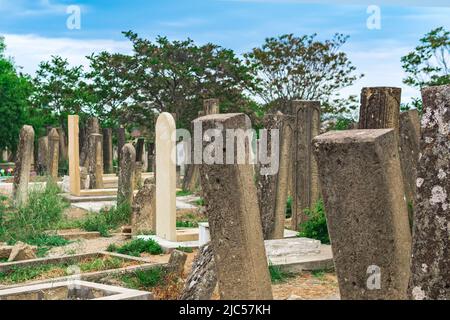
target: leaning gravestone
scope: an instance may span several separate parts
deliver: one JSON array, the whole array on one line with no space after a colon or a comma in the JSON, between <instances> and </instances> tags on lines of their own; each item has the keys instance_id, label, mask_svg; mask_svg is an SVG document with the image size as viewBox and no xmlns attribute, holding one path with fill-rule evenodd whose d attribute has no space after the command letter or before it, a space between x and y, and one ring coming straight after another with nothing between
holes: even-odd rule
<instances>
[{"instance_id":1,"label":"leaning gravestone","mask_svg":"<svg viewBox=\"0 0 450 320\"><path fill-rule=\"evenodd\" d=\"M117 204L118 206L127 205L131 207L133 198L134 182L135 151L134 146L130 143L125 144L121 151L121 160L119 170L118 185Z\"/></svg>"},{"instance_id":2,"label":"leaning gravestone","mask_svg":"<svg viewBox=\"0 0 450 320\"><path fill-rule=\"evenodd\" d=\"M189 275L186 280L184 288L178 300L210 300L217 284L216 265L215 267L214 256L211 244L206 244L200 248L195 258Z\"/></svg>"},{"instance_id":3,"label":"leaning gravestone","mask_svg":"<svg viewBox=\"0 0 450 320\"><path fill-rule=\"evenodd\" d=\"M17 151L17 159L15 163L14 179L13 188L13 196L15 206L20 206L26 204L28 197L28 187L30 176L34 146L34 129L30 126L26 125L22 127L20 132L19 143Z\"/></svg>"},{"instance_id":4,"label":"leaning gravestone","mask_svg":"<svg viewBox=\"0 0 450 320\"><path fill-rule=\"evenodd\" d=\"M59 135L57 129L53 128L50 132L48 136L48 163L47 167L48 169L48 174L55 182L58 177L59 159L59 146L60 140Z\"/></svg>"},{"instance_id":5,"label":"leaning gravestone","mask_svg":"<svg viewBox=\"0 0 450 320\"><path fill-rule=\"evenodd\" d=\"M155 185L151 183L151 179L146 179L143 186L136 195L133 200L132 213L132 222L131 220L132 233L135 235L141 234L143 232L148 232L150 231L155 232L156 228L156 212Z\"/></svg>"},{"instance_id":6,"label":"leaning gravestone","mask_svg":"<svg viewBox=\"0 0 450 320\"><path fill-rule=\"evenodd\" d=\"M333 254L341 297L343 299L405 299L408 285L411 239L407 208L405 201L396 134L393 129L384 129L372 130L333 131L321 135L313 139L314 149L319 168L319 173Z\"/></svg>"},{"instance_id":7,"label":"leaning gravestone","mask_svg":"<svg viewBox=\"0 0 450 320\"><path fill-rule=\"evenodd\" d=\"M421 156L419 160L417 179L417 186L416 209L414 216L414 224L411 272L412 272L409 290L410 295L413 299L450 300L450 182L450 84L422 89L424 112L421 123Z\"/></svg>"},{"instance_id":8,"label":"leaning gravestone","mask_svg":"<svg viewBox=\"0 0 450 320\"><path fill-rule=\"evenodd\" d=\"M270 160L270 165L274 166L275 161L278 161L277 172L265 172L266 166L262 165L257 170L257 187L264 239L280 239L284 238L285 218L286 207L288 192L288 187L291 180L290 171L293 158L292 154L292 150L294 134L294 117L280 113L275 115L266 115L263 121L264 128L267 132L265 142L260 138L258 151L265 153L267 158L273 151L278 158ZM272 143L278 144L278 153L271 149L276 146ZM278 135L274 135L274 129L278 131ZM277 140L273 141L273 135Z\"/></svg>"},{"instance_id":9,"label":"leaning gravestone","mask_svg":"<svg viewBox=\"0 0 450 320\"><path fill-rule=\"evenodd\" d=\"M267 264L255 183L253 165L248 163L242 164L219 164L213 164L203 163L199 166L203 193L206 203L211 236L211 243L213 248L221 299L229 300L252 299L272 299L271 283ZM204 116L193 121L201 123L205 133L212 132L226 138L228 130L244 129L244 131L251 129L250 119L244 114L224 114ZM215 151L223 150L223 160L236 159L237 154L248 160L250 153L250 144L248 140L244 144L245 150L238 150L239 143L234 139L215 149L214 156L219 161L221 156ZM211 144L205 141L203 146Z\"/></svg>"}]
</instances>

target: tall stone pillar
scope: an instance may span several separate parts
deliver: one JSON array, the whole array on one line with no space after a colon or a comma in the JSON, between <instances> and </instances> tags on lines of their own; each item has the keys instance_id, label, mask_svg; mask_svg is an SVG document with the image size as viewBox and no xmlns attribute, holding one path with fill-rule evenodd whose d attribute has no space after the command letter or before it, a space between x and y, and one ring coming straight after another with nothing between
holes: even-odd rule
<instances>
[{"instance_id":1,"label":"tall stone pillar","mask_svg":"<svg viewBox=\"0 0 450 320\"><path fill-rule=\"evenodd\" d=\"M389 87L369 87L367 88L363 88L361 94L361 101L359 125L359 129L376 129L395 128L398 133L399 127L400 101L401 99L401 88Z\"/></svg>"},{"instance_id":2,"label":"tall stone pillar","mask_svg":"<svg viewBox=\"0 0 450 320\"><path fill-rule=\"evenodd\" d=\"M314 138L313 143L319 169L321 187L324 199L325 208L334 261L342 299L405 299L408 285L411 241L411 237L401 171L396 134L393 129L381 129L375 130L368 129L364 130L333 131Z\"/></svg>"},{"instance_id":3,"label":"tall stone pillar","mask_svg":"<svg viewBox=\"0 0 450 320\"><path fill-rule=\"evenodd\" d=\"M119 168L118 188L117 201L117 206L128 205L131 209L133 198L134 184L135 160L136 156L135 149L131 143L127 143L129 144L125 144L121 151L121 160Z\"/></svg>"},{"instance_id":4,"label":"tall stone pillar","mask_svg":"<svg viewBox=\"0 0 450 320\"><path fill-rule=\"evenodd\" d=\"M58 127L57 129L56 127L59 137L59 153L60 151L59 158L60 160L64 161L68 159L68 152L67 147L66 136L63 128L62 127Z\"/></svg>"},{"instance_id":5,"label":"tall stone pillar","mask_svg":"<svg viewBox=\"0 0 450 320\"><path fill-rule=\"evenodd\" d=\"M103 143L101 134L91 134L88 139L88 155L87 159L89 160L88 166L89 178L90 176L89 185L90 189L103 189Z\"/></svg>"},{"instance_id":6,"label":"tall stone pillar","mask_svg":"<svg viewBox=\"0 0 450 320\"><path fill-rule=\"evenodd\" d=\"M68 115L68 137L69 141L68 146L69 168L70 185L69 187L71 195L76 196L80 196L80 174L79 151L79 115Z\"/></svg>"},{"instance_id":7,"label":"tall stone pillar","mask_svg":"<svg viewBox=\"0 0 450 320\"><path fill-rule=\"evenodd\" d=\"M410 297L417 300L423 299L432 300L450 300L450 201L448 195L450 195L450 84L441 86L429 87L422 90L422 97L424 109L421 124L421 156L418 163L416 208L414 216L413 246L411 270L412 274L409 287Z\"/></svg>"},{"instance_id":8,"label":"tall stone pillar","mask_svg":"<svg viewBox=\"0 0 450 320\"><path fill-rule=\"evenodd\" d=\"M26 204L28 199L28 187L30 176L33 155L34 147L34 129L30 126L26 125L21 128L19 139L19 143L18 147L14 173L13 196L15 206L19 207Z\"/></svg>"},{"instance_id":9,"label":"tall stone pillar","mask_svg":"<svg viewBox=\"0 0 450 320\"><path fill-rule=\"evenodd\" d=\"M89 159L89 137L93 134L100 134L100 127L98 119L94 117L92 117L87 120L85 129L83 137L83 142L81 148L80 158L80 162L81 166L86 167L88 166L90 160Z\"/></svg>"},{"instance_id":10,"label":"tall stone pillar","mask_svg":"<svg viewBox=\"0 0 450 320\"><path fill-rule=\"evenodd\" d=\"M112 129L110 128L103 128L102 133L103 131L103 155L104 173L109 174L113 173L114 172L113 165L113 152L112 133Z\"/></svg>"},{"instance_id":11,"label":"tall stone pillar","mask_svg":"<svg viewBox=\"0 0 450 320\"><path fill-rule=\"evenodd\" d=\"M139 162L143 162L144 150L145 139L143 138L138 138L136 144L136 161Z\"/></svg>"},{"instance_id":12,"label":"tall stone pillar","mask_svg":"<svg viewBox=\"0 0 450 320\"><path fill-rule=\"evenodd\" d=\"M286 207L288 192L288 187L291 181L291 176L290 174L293 155L292 150L293 146L295 117L279 113L275 115L271 114L265 116L264 121L264 127L267 131L267 143L263 144L260 136L258 151L266 153L268 158L274 151L272 148L272 142L278 143L278 159L271 159L269 166L275 166L274 162L278 161L278 169L276 173L266 173L262 170L267 166L262 166L257 168L257 187L264 239L284 239L284 234ZM274 130L278 130L277 140L273 141Z\"/></svg>"},{"instance_id":13,"label":"tall stone pillar","mask_svg":"<svg viewBox=\"0 0 450 320\"><path fill-rule=\"evenodd\" d=\"M118 162L120 167L121 159L122 149L126 142L125 132L125 128L121 127L117 129L117 131L118 151Z\"/></svg>"},{"instance_id":14,"label":"tall stone pillar","mask_svg":"<svg viewBox=\"0 0 450 320\"><path fill-rule=\"evenodd\" d=\"M295 160L293 174L293 187L292 224L292 229L297 230L299 225L307 220L304 210L313 207L320 197L320 192L316 161L313 155L312 150L311 142L314 137L320 134L320 101L306 101L294 100L292 103L292 110L296 118L296 130L294 142L295 154Z\"/></svg>"},{"instance_id":15,"label":"tall stone pillar","mask_svg":"<svg viewBox=\"0 0 450 320\"><path fill-rule=\"evenodd\" d=\"M170 241L176 241L177 237L176 232L176 160L174 156L175 150L175 133L176 129L175 122L171 114L163 112L159 116L156 125L156 235Z\"/></svg>"},{"instance_id":16,"label":"tall stone pillar","mask_svg":"<svg viewBox=\"0 0 450 320\"><path fill-rule=\"evenodd\" d=\"M59 152L60 138L57 129L53 128L50 132L48 136L48 166L47 164L48 171L48 175L55 181L57 180L58 176L59 163L59 159L60 151Z\"/></svg>"},{"instance_id":17,"label":"tall stone pillar","mask_svg":"<svg viewBox=\"0 0 450 320\"><path fill-rule=\"evenodd\" d=\"M271 283L267 265L256 187L254 181L254 172L252 164L216 164L212 165L204 163L199 165L203 194L206 202L211 235L211 242L213 248L221 299L228 300L249 300L272 299ZM212 115L199 118L193 122L201 122L204 130L220 128L222 138L227 136L226 129L251 129L250 119L244 114L224 114L222 115ZM244 152L247 159L250 152L250 146L247 140L244 151L239 149L235 139L228 141L222 145L215 150L224 150L223 159L232 158L236 161L236 154ZM204 146L208 144L212 142L204 142Z\"/></svg>"}]
</instances>

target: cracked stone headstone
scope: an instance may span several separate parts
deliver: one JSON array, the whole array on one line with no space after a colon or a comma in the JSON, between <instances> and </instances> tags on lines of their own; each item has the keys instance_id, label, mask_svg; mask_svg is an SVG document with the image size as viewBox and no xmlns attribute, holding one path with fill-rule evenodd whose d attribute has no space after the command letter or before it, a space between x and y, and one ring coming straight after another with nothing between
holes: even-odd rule
<instances>
[{"instance_id":1,"label":"cracked stone headstone","mask_svg":"<svg viewBox=\"0 0 450 320\"><path fill-rule=\"evenodd\" d=\"M332 131L321 135L313 139L314 151L318 162L319 172L335 266L342 299L405 299L408 285L411 244L411 238L406 201L404 197L403 183L398 152L397 137L394 129Z\"/></svg>"},{"instance_id":2,"label":"cracked stone headstone","mask_svg":"<svg viewBox=\"0 0 450 320\"><path fill-rule=\"evenodd\" d=\"M450 171L450 85L423 88L422 95L424 110L421 122L421 154L418 165L416 207L414 214L413 246L412 250L411 277L409 288L410 297L417 300L450 300L450 294L450 185L449 181Z\"/></svg>"},{"instance_id":3,"label":"cracked stone headstone","mask_svg":"<svg viewBox=\"0 0 450 320\"><path fill-rule=\"evenodd\" d=\"M17 158L15 164L14 176L13 191L13 198L16 206L26 205L28 198L28 187L30 176L34 147L34 130L32 126L24 125L20 131L19 142L17 153Z\"/></svg>"}]
</instances>

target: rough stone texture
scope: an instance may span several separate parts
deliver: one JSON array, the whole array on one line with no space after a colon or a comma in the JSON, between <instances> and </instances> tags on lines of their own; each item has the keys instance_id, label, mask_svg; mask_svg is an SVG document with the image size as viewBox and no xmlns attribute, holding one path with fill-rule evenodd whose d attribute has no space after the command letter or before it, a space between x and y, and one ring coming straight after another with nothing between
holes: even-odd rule
<instances>
[{"instance_id":1,"label":"rough stone texture","mask_svg":"<svg viewBox=\"0 0 450 320\"><path fill-rule=\"evenodd\" d=\"M30 126L26 125L22 127L20 132L19 143L17 151L17 156L15 164L14 176L13 191L13 196L14 202L16 206L20 206L26 204L28 197L28 187L32 162L34 147L34 129Z\"/></svg>"},{"instance_id":2,"label":"rough stone texture","mask_svg":"<svg viewBox=\"0 0 450 320\"><path fill-rule=\"evenodd\" d=\"M89 189L103 189L103 149L102 134L91 134L88 139L88 157L87 155L88 163L88 170L90 182L89 183Z\"/></svg>"},{"instance_id":3,"label":"rough stone texture","mask_svg":"<svg viewBox=\"0 0 450 320\"><path fill-rule=\"evenodd\" d=\"M399 126L400 103L401 97L401 88L389 87L371 87L367 88L363 88L361 94L361 102L359 124L359 129L378 129L395 128L398 133Z\"/></svg>"},{"instance_id":4,"label":"rough stone texture","mask_svg":"<svg viewBox=\"0 0 450 320\"><path fill-rule=\"evenodd\" d=\"M79 116L75 115L68 115L68 135L69 141L68 146L69 168L70 184L69 182L70 194L74 196L80 196L80 174L79 151Z\"/></svg>"},{"instance_id":5,"label":"rough stone texture","mask_svg":"<svg viewBox=\"0 0 450 320\"><path fill-rule=\"evenodd\" d=\"M36 259L36 255L37 247L34 247L29 245L22 242L17 242L13 247L10 254L8 261L8 262L19 261L27 260Z\"/></svg>"},{"instance_id":6,"label":"rough stone texture","mask_svg":"<svg viewBox=\"0 0 450 320\"><path fill-rule=\"evenodd\" d=\"M187 259L187 254L181 251L177 250L173 250L171 253L167 267L167 271L171 273L174 273L180 276L183 274L184 266Z\"/></svg>"},{"instance_id":7,"label":"rough stone texture","mask_svg":"<svg viewBox=\"0 0 450 320\"><path fill-rule=\"evenodd\" d=\"M90 178L89 174L88 169L84 167L80 167L80 186L81 190L86 190L90 188Z\"/></svg>"},{"instance_id":8,"label":"rough stone texture","mask_svg":"<svg viewBox=\"0 0 450 320\"><path fill-rule=\"evenodd\" d=\"M140 189L142 186L142 179L143 163L141 162L136 161L135 166L134 180L134 184L135 188Z\"/></svg>"},{"instance_id":9,"label":"rough stone texture","mask_svg":"<svg viewBox=\"0 0 450 320\"><path fill-rule=\"evenodd\" d=\"M209 243L200 248L193 262L190 274L187 278L184 288L178 300L210 300L217 284L217 276L212 247Z\"/></svg>"},{"instance_id":10,"label":"rough stone texture","mask_svg":"<svg viewBox=\"0 0 450 320\"><path fill-rule=\"evenodd\" d=\"M257 168L257 187L264 239L282 239L284 235L286 205L288 193L288 186L291 180L290 175L293 155L292 151L294 135L294 117L280 113L276 115L266 115L264 119L263 127L268 130L267 141L267 145L262 145L259 147L266 151L269 156L272 150L272 143L271 130L279 130L279 171L275 174L261 174L261 168Z\"/></svg>"},{"instance_id":11,"label":"rough stone texture","mask_svg":"<svg viewBox=\"0 0 450 320\"><path fill-rule=\"evenodd\" d=\"M103 157L104 173L109 174L113 173L114 172L113 165L113 152L112 133L112 129L110 128L103 128L102 132L103 134Z\"/></svg>"},{"instance_id":12,"label":"rough stone texture","mask_svg":"<svg viewBox=\"0 0 450 320\"><path fill-rule=\"evenodd\" d=\"M37 167L37 171L40 175L44 175L47 174L47 170L49 151L49 141L48 136L45 136L38 139L38 148Z\"/></svg>"},{"instance_id":13,"label":"rough stone texture","mask_svg":"<svg viewBox=\"0 0 450 320\"><path fill-rule=\"evenodd\" d=\"M8 259L12 250L13 246L9 246L5 244L7 243L0 243L0 259Z\"/></svg>"},{"instance_id":14,"label":"rough stone texture","mask_svg":"<svg viewBox=\"0 0 450 320\"><path fill-rule=\"evenodd\" d=\"M409 208L414 208L416 188L417 172L417 166L420 150L420 117L417 110L409 110L411 111L404 112L400 114L400 119L399 152L401 163L405 194ZM412 227L412 219L413 213L410 209L410 222Z\"/></svg>"},{"instance_id":15,"label":"rough stone texture","mask_svg":"<svg viewBox=\"0 0 450 320\"><path fill-rule=\"evenodd\" d=\"M176 159L171 155L175 149L175 133L176 129L175 122L172 115L164 112L159 115L156 125L156 235L166 240L173 241L177 241L176 232Z\"/></svg>"},{"instance_id":16,"label":"rough stone texture","mask_svg":"<svg viewBox=\"0 0 450 320\"><path fill-rule=\"evenodd\" d=\"M66 139L66 135L63 128L59 127L56 128L59 136L59 153L60 151L59 158L60 160L64 161L68 160L68 148Z\"/></svg>"},{"instance_id":17,"label":"rough stone texture","mask_svg":"<svg viewBox=\"0 0 450 320\"><path fill-rule=\"evenodd\" d=\"M83 166L88 166L90 160L89 158L90 154L89 149L89 140L91 135L94 134L100 134L100 128L98 119L94 117L88 119L86 123L86 127L84 129L84 133L82 136L82 140L80 156L80 165Z\"/></svg>"},{"instance_id":18,"label":"rough stone texture","mask_svg":"<svg viewBox=\"0 0 450 320\"><path fill-rule=\"evenodd\" d=\"M136 148L135 146L136 152L136 161L139 162L143 162L144 150L145 139L143 138L138 138L136 142Z\"/></svg>"},{"instance_id":19,"label":"rough stone texture","mask_svg":"<svg viewBox=\"0 0 450 320\"><path fill-rule=\"evenodd\" d=\"M250 299L272 299L271 282L267 266L256 187L254 181L254 171L252 164L218 164L212 165L200 164L200 172L203 195L206 202L214 257L216 264L221 299L229 300ZM227 129L242 129L246 130L251 128L250 119L244 114L225 114L221 115L210 115L196 119L194 122L201 121L205 133L207 129L220 128L225 138ZM234 141L234 159L237 159L238 149ZM246 139L246 158L248 157L250 147ZM226 144L223 147L225 160L228 151ZM209 144L211 142L204 142L204 146Z\"/></svg>"},{"instance_id":20,"label":"rough stone texture","mask_svg":"<svg viewBox=\"0 0 450 320\"><path fill-rule=\"evenodd\" d=\"M311 142L314 137L320 134L320 102L316 101L292 101L292 111L296 117L296 131L294 143L295 153L295 160L292 178L294 179L293 186L292 223L292 227L295 231L301 223L307 220L304 210L313 207L320 197L320 192L317 168L317 164L312 153Z\"/></svg>"},{"instance_id":21,"label":"rough stone texture","mask_svg":"<svg viewBox=\"0 0 450 320\"><path fill-rule=\"evenodd\" d=\"M48 174L55 182L58 177L59 161L59 157L60 153L59 148L60 140L59 135L57 129L53 128L50 132L48 136L48 164L47 166L48 170Z\"/></svg>"},{"instance_id":22,"label":"rough stone texture","mask_svg":"<svg viewBox=\"0 0 450 320\"><path fill-rule=\"evenodd\" d=\"M220 103L219 99L206 99L204 100L203 109L204 115L220 114L219 106L219 102Z\"/></svg>"},{"instance_id":23,"label":"rough stone texture","mask_svg":"<svg viewBox=\"0 0 450 320\"><path fill-rule=\"evenodd\" d=\"M409 289L410 296L414 299L431 299L450 300L450 202L448 196L450 192L450 185L449 181L450 169L450 85L425 88L421 91L424 109L421 124L421 155L418 166L416 208L414 215L414 222L412 258L411 270L412 274Z\"/></svg>"},{"instance_id":24,"label":"rough stone texture","mask_svg":"<svg viewBox=\"0 0 450 320\"><path fill-rule=\"evenodd\" d=\"M121 127L117 129L117 133L118 149L118 162L120 166L121 160L121 151L126 142L125 132L125 128Z\"/></svg>"},{"instance_id":25,"label":"rough stone texture","mask_svg":"<svg viewBox=\"0 0 450 320\"><path fill-rule=\"evenodd\" d=\"M411 239L406 202L404 198L404 194L396 134L394 129L379 129L377 130L353 130L328 132L313 139L314 151L318 162L320 178L337 276L342 299L405 299L408 286ZM372 266L380 267L381 274L380 290L371 290L367 284Z\"/></svg>"},{"instance_id":26,"label":"rough stone texture","mask_svg":"<svg viewBox=\"0 0 450 320\"><path fill-rule=\"evenodd\" d=\"M118 206L122 205L127 204L131 207L132 203L134 186L134 177L135 155L135 150L132 144L129 143L124 145L122 149L121 156L121 160L119 170L118 187L117 202Z\"/></svg>"},{"instance_id":27,"label":"rough stone texture","mask_svg":"<svg viewBox=\"0 0 450 320\"><path fill-rule=\"evenodd\" d=\"M154 184L152 184L150 179L146 179L143 186L139 191L134 198L133 202L132 213L132 219L131 223L133 236L139 234L142 232L146 232L151 231L155 232L156 228L156 201L155 196L156 188Z\"/></svg>"},{"instance_id":28,"label":"rough stone texture","mask_svg":"<svg viewBox=\"0 0 450 320\"><path fill-rule=\"evenodd\" d=\"M155 167L154 169L155 161L154 153L155 149L155 144L153 143L148 143L147 146L147 150L148 150L147 154L148 158L147 163L147 172L155 172Z\"/></svg>"}]
</instances>

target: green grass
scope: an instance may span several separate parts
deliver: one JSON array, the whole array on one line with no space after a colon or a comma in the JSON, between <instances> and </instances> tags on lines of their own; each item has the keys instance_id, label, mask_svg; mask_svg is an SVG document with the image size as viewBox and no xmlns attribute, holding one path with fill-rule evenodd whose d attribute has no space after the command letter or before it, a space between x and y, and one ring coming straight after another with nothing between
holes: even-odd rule
<instances>
[{"instance_id":1,"label":"green grass","mask_svg":"<svg viewBox=\"0 0 450 320\"><path fill-rule=\"evenodd\" d=\"M195 202L197 206L205 206L205 200L202 198L198 199L195 201Z\"/></svg>"},{"instance_id":2,"label":"green grass","mask_svg":"<svg viewBox=\"0 0 450 320\"><path fill-rule=\"evenodd\" d=\"M180 190L182 191L177 191L176 194L177 197L186 196L192 195L193 193L191 191L187 190Z\"/></svg>"},{"instance_id":3,"label":"green grass","mask_svg":"<svg viewBox=\"0 0 450 320\"><path fill-rule=\"evenodd\" d=\"M177 248L177 250L187 253L191 253L193 252L193 248L187 247L183 247L181 246Z\"/></svg>"},{"instance_id":4,"label":"green grass","mask_svg":"<svg viewBox=\"0 0 450 320\"><path fill-rule=\"evenodd\" d=\"M290 195L287 200L285 212L286 218L291 218L292 214L292 207L293 199Z\"/></svg>"},{"instance_id":5,"label":"green grass","mask_svg":"<svg viewBox=\"0 0 450 320\"><path fill-rule=\"evenodd\" d=\"M82 272L87 272L100 271L120 268L123 262L121 259L114 257L90 259L81 262L69 261L63 263L59 263L40 265L18 267L14 267L5 272L0 272L0 283L5 284L11 284L20 283L38 278L38 277L49 278L65 276L70 274L68 268L73 265L77 265Z\"/></svg>"},{"instance_id":6,"label":"green grass","mask_svg":"<svg viewBox=\"0 0 450 320\"><path fill-rule=\"evenodd\" d=\"M163 280L166 273L162 268L158 267L147 270L143 270L145 271L139 270L134 272L130 274L121 275L119 279L128 287L134 289L141 289L152 288L162 283Z\"/></svg>"},{"instance_id":7,"label":"green grass","mask_svg":"<svg viewBox=\"0 0 450 320\"><path fill-rule=\"evenodd\" d=\"M112 252L116 252L122 254L139 257L143 253L148 253L152 255L158 255L163 253L161 246L155 241L151 239L146 240L142 239L135 239L119 247L113 244L108 247L106 251Z\"/></svg>"},{"instance_id":8,"label":"green grass","mask_svg":"<svg viewBox=\"0 0 450 320\"><path fill-rule=\"evenodd\" d=\"M8 258L0 258L0 263L3 263L8 262Z\"/></svg>"},{"instance_id":9,"label":"green grass","mask_svg":"<svg viewBox=\"0 0 450 320\"><path fill-rule=\"evenodd\" d=\"M176 221L176 227L179 228L194 228L198 227L198 223L194 221Z\"/></svg>"},{"instance_id":10,"label":"green grass","mask_svg":"<svg viewBox=\"0 0 450 320\"><path fill-rule=\"evenodd\" d=\"M90 213L80 224L82 229L89 232L100 232L101 236L106 237L110 236L110 231L117 228L121 225L129 223L130 219L131 211L131 207L126 204L108 209L103 209L97 214Z\"/></svg>"},{"instance_id":11,"label":"green grass","mask_svg":"<svg viewBox=\"0 0 450 320\"><path fill-rule=\"evenodd\" d=\"M287 279L291 278L294 276L292 274L281 270L278 266L274 266L271 262L269 265L269 271L272 283L281 283L287 281Z\"/></svg>"},{"instance_id":12,"label":"green grass","mask_svg":"<svg viewBox=\"0 0 450 320\"><path fill-rule=\"evenodd\" d=\"M55 247L64 246L70 243L70 241L63 238L63 237L55 235L42 234L37 236L33 238L28 239L26 242L31 245L38 246L37 251L36 253L37 257L44 257L51 248Z\"/></svg>"}]
</instances>

